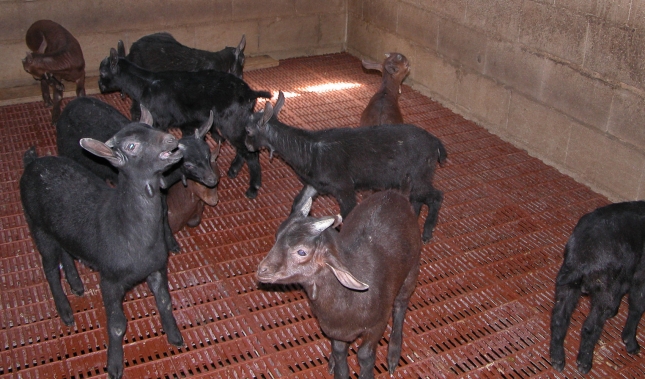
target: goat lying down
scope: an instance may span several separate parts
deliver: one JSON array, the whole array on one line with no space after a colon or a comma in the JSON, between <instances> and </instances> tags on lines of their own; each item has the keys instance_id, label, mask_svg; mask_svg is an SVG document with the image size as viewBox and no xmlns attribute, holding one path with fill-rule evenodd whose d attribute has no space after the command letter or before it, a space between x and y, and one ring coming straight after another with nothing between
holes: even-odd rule
<instances>
[{"instance_id":1,"label":"goat lying down","mask_svg":"<svg viewBox=\"0 0 645 379\"><path fill-rule=\"evenodd\" d=\"M267 101L264 111L256 113L247 126L246 146L249 151L255 151L266 147L272 155L274 151L290 165L305 186L293 201L295 205L304 198L322 194L331 194L338 200L342 217L346 217L357 203L355 191L365 189L375 190L398 188L407 175L411 178L410 200L418 216L423 203L428 206L428 215L424 224L423 241L428 242L431 238L443 197L443 193L433 187L432 182L436 164L445 161L447 153L440 140L423 129L409 124L371 126L352 128L337 128L315 131L299 129L280 122L277 117L284 103L284 95L280 92L275 108Z\"/></svg>"},{"instance_id":2,"label":"goat lying down","mask_svg":"<svg viewBox=\"0 0 645 379\"><path fill-rule=\"evenodd\" d=\"M640 349L636 336L637 327L645 309L645 200L612 204L599 208L583 216L576 225L565 247L564 254L564 261L556 277L555 304L552 312L550 353L552 367L561 372L565 367L564 341L571 316L582 294L588 294L591 299L591 307L589 313L582 326L579 352L577 358L578 370L583 374L589 372L592 366L594 348L601 334L605 322L617 313L623 296L629 293L629 308L627 320L622 333L622 338L628 354L637 354Z\"/></svg>"},{"instance_id":3,"label":"goat lying down","mask_svg":"<svg viewBox=\"0 0 645 379\"><path fill-rule=\"evenodd\" d=\"M421 242L417 218L406 196L393 189L372 194L349 213L339 233L334 227L340 222L340 216L316 218L308 216L312 202L311 198L304 199L280 226L276 234L276 242L267 255L258 266L257 275L259 281L265 283L298 283L302 285L311 303L312 312L316 317L324 334L331 340L332 355L329 360L329 370L337 379L350 377L347 359L349 344L358 338L362 339L358 352L360 367L360 378L372 378L378 343L382 338L391 314L393 322L389 342L387 359L389 372L393 374L400 358L403 324L409 300L415 288L418 274Z\"/></svg>"},{"instance_id":4,"label":"goat lying down","mask_svg":"<svg viewBox=\"0 0 645 379\"><path fill-rule=\"evenodd\" d=\"M40 81L42 97L46 106L52 106L52 122L56 122L61 112L60 103L63 97L64 87L63 80L76 83L76 96L85 96L85 62L80 44L69 31L59 24L50 20L38 20L31 25L26 34L26 43L30 51L22 62L24 70ZM50 94L50 86L53 90L53 103Z\"/></svg>"},{"instance_id":5,"label":"goat lying down","mask_svg":"<svg viewBox=\"0 0 645 379\"><path fill-rule=\"evenodd\" d=\"M107 318L108 347L107 354L107 369L109 378L121 378L123 373L123 340L128 322L121 305L126 292L142 281L146 281L155 298L162 325L170 344L183 346L183 339L172 312L172 304L168 286L167 263L168 253L164 239L163 212L160 184L162 172L178 162L182 157L177 138L139 123L132 123L123 128L105 143L89 138L80 139L81 146L93 154L102 157L119 169L119 178L116 188L110 187L101 179L76 162L65 157L50 156L38 158L33 148L26 152L24 158L25 168L20 180L20 194L26 220L33 239L41 255L43 267L59 316L68 327L74 324L73 311L61 285L59 264L61 264L73 293L80 296L85 292L73 259L79 259L100 273L100 288Z\"/></svg>"}]
</instances>

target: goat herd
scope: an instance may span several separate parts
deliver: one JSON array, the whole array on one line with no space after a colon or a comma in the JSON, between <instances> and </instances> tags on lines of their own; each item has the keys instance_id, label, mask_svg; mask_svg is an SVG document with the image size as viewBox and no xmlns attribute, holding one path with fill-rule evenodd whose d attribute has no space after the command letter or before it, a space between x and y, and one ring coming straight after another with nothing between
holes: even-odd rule
<instances>
[{"instance_id":1,"label":"goat herd","mask_svg":"<svg viewBox=\"0 0 645 379\"><path fill-rule=\"evenodd\" d=\"M238 46L212 52L188 48L166 33L150 34L133 43L127 55L122 41L99 65L100 92L118 91L132 98L131 121L112 106L84 95L85 65L79 43L66 29L50 20L34 22L25 39L31 51L23 61L24 69L40 81L44 102L53 106L52 121L56 124L58 156L38 157L33 147L25 153L20 193L26 220L40 254L58 314L66 325L74 324L71 306L60 283L60 265L73 293L80 296L85 291L73 260L80 260L100 273L100 287L107 317L108 346L107 369L110 378L123 376L123 338L127 327L122 302L126 292L145 279L153 293L169 343L182 347L183 339L172 312L167 273L168 251L180 251L173 232L199 223L204 203L216 204L219 173L215 162L219 149L206 143L207 132L219 143L227 140L237 152L226 174L233 179L246 161L251 177L245 196L255 199L261 186L260 149L279 154L305 185L294 200L290 215L278 228L274 245L259 265L256 276L261 283L299 283L306 292L323 333L331 340L330 372L337 378L348 378L348 344L361 337L358 355L362 378L373 377L376 349L391 316L393 320L387 355L388 370L393 373L400 359L403 323L407 305L416 285L422 242L430 242L444 194L431 185L436 164L446 161L447 152L439 138L416 126L405 124L397 102L401 84L409 72L409 62L402 54L389 53L382 64L363 61L364 67L383 71L382 85L361 115L361 126L308 131L278 121L285 99L281 91L274 106L267 100L263 111L253 113L257 98L271 98L271 92L252 90L243 80L245 37ZM622 336L630 354L639 352L636 329L645 307L645 201L611 204L581 217L566 245L563 264L557 276L550 351L552 366L560 372L564 367L564 340L571 316L582 293L590 293L592 306L582 328L577 370L586 374L591 368L594 348L606 320L616 314L622 296L629 292L629 314ZM341 215L315 218L308 215L316 194L331 194L339 203ZM61 111L62 80L75 81L78 96ZM182 191L198 191L203 202L188 204ZM379 190L357 205L356 190ZM429 208L421 233L417 220L423 203ZM181 140L167 132L170 128L181 129ZM54 102L50 100L49 87L54 87Z\"/></svg>"}]
</instances>

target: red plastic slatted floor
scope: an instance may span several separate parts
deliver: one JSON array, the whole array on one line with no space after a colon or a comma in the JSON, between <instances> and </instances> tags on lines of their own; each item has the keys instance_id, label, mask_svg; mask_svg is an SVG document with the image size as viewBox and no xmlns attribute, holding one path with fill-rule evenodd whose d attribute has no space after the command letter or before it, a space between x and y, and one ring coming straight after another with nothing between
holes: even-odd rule
<instances>
[{"instance_id":1,"label":"red plastic slatted floor","mask_svg":"<svg viewBox=\"0 0 645 379\"><path fill-rule=\"evenodd\" d=\"M400 101L406 121L421 126L442 139L449 153L449 163L437 170L435 184L446 196L432 242L423 247L421 273L405 320L403 355L395 376L401 378L529 378L560 377L549 365L548 353L550 313L554 288L553 280L561 262L563 246L580 215L608 203L607 199L406 86ZM221 178L219 204L206 210L201 225L177 234L183 252L169 257L169 273L174 312L187 345L179 349L168 344L161 328L153 298L145 283L127 294L124 306L129 322L125 342L125 378L325 378L330 347L311 314L305 294L295 285L280 293L259 289L254 274L258 263L273 244L275 229L287 216L293 198L301 187L290 168L278 158L269 161L266 151L262 155L263 187L254 201L243 196L249 182L246 166L237 179ZM105 317L96 273L79 265L87 293L82 298L69 294L76 322L72 329L64 326L58 317L22 213L18 189L23 151L35 144L40 155L56 153L54 128L49 122L49 110L40 102L0 107L0 378L76 378L105 377L106 353ZM314 129L358 124L361 111L380 83L380 75L363 71L359 60L345 53L280 61L279 67L247 72L245 78L253 88L287 92L281 120L296 126ZM619 337L626 317L625 300L618 315L607 323L595 353L594 366L587 378L632 378L645 376L644 355L628 356ZM581 324L589 305L585 298L575 312L566 342L567 364L563 377L580 377L574 367ZM337 213L335 200L322 196L314 202L313 215ZM388 330L378 351L376 374L381 378L389 377L385 361ZM234 156L231 146L224 144L218 163L223 174ZM99 97L127 113L130 104L115 94ZM357 370L355 343L350 353L350 369ZM642 325L638 336L644 344Z\"/></svg>"}]
</instances>

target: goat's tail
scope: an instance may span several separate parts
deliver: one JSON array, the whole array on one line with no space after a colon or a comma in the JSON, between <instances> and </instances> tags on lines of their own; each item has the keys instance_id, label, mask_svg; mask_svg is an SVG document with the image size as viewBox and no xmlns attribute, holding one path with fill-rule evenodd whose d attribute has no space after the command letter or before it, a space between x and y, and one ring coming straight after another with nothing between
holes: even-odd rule
<instances>
[{"instance_id":1,"label":"goat's tail","mask_svg":"<svg viewBox=\"0 0 645 379\"><path fill-rule=\"evenodd\" d=\"M35 146L31 146L30 148L26 150L23 156L23 167L25 167L34 161L38 158L38 156L36 152Z\"/></svg>"},{"instance_id":2,"label":"goat's tail","mask_svg":"<svg viewBox=\"0 0 645 379\"><path fill-rule=\"evenodd\" d=\"M556 277L556 286L572 285L577 287L581 285L581 280L583 276L584 269L577 267L571 267L567 262L567 256L571 253L570 250L575 247L570 246L571 240L565 245L564 254L565 259Z\"/></svg>"},{"instance_id":3,"label":"goat's tail","mask_svg":"<svg viewBox=\"0 0 645 379\"><path fill-rule=\"evenodd\" d=\"M265 98L269 99L272 98L272 93L269 91L254 91L254 96L255 94L256 98Z\"/></svg>"},{"instance_id":4,"label":"goat's tail","mask_svg":"<svg viewBox=\"0 0 645 379\"><path fill-rule=\"evenodd\" d=\"M400 185L400 189L399 190L401 194L407 197L409 197L411 192L412 182L411 176L408 172L403 179Z\"/></svg>"},{"instance_id":5,"label":"goat's tail","mask_svg":"<svg viewBox=\"0 0 645 379\"><path fill-rule=\"evenodd\" d=\"M438 159L438 163L442 166L445 162L447 158L447 152L443 144L439 139L438 141L438 154L439 152Z\"/></svg>"}]
</instances>

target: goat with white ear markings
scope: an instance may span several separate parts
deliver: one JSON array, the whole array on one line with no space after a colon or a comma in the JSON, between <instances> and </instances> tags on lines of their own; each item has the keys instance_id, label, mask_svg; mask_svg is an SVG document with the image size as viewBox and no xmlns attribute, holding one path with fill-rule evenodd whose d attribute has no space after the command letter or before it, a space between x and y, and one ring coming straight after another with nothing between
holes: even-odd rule
<instances>
[{"instance_id":1,"label":"goat with white ear markings","mask_svg":"<svg viewBox=\"0 0 645 379\"><path fill-rule=\"evenodd\" d=\"M362 339L358 354L360 366L360 378L372 378L376 356L376 348L384 333L391 314L393 319L388 352L388 367L391 375L395 370L401 355L402 329L408 302L414 290L419 270L421 239L417 218L407 196L393 189L373 194L354 208L343 222L343 229L339 232L334 229L342 219L337 216L315 218L309 216L312 198L299 202L293 212L280 226L276 234L276 243L258 266L257 277L260 282L282 284L297 283L302 285L311 303L312 312L316 317L324 334L331 339L332 351L329 361L329 369L336 379L349 377L347 358L349 344L358 338Z\"/></svg>"},{"instance_id":2,"label":"goat with white ear markings","mask_svg":"<svg viewBox=\"0 0 645 379\"><path fill-rule=\"evenodd\" d=\"M100 178L76 162L66 157L48 156L38 158L33 147L24 154L25 168L20 180L20 194L26 220L33 239L41 255L43 267L59 316L68 327L74 324L72 308L62 288L59 267L61 263L73 293L80 296L85 290L76 268L74 259L80 260L99 272L101 291L107 319L108 346L107 357L108 378L119 378L123 375L123 350L122 343L127 324L122 304L126 291L145 280L154 295L164 331L170 344L183 346L183 339L172 313L172 305L168 287L167 264L168 252L164 238L163 209L159 183L163 172L183 158L177 139L170 134L158 131L139 123L132 123L124 127L105 143L91 138L80 139L81 146L89 152L107 160L120 171L116 188L110 187Z\"/></svg>"},{"instance_id":3,"label":"goat with white ear markings","mask_svg":"<svg viewBox=\"0 0 645 379\"><path fill-rule=\"evenodd\" d=\"M627 319L621 337L629 354L637 354L640 348L636 338L636 329L645 310L645 200L611 204L597 209L581 217L574 229L565 247L563 263L557 275L555 285L555 304L552 311L550 352L551 364L556 371L562 371L565 366L564 341L572 314L582 294L588 294L591 299L591 307L582 327L577 361L578 371L585 374L592 369L594 348L601 335L605 322L617 313L623 296L629 293L629 307Z\"/></svg>"}]
</instances>

